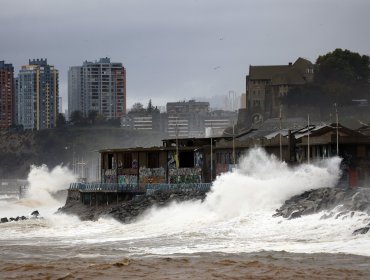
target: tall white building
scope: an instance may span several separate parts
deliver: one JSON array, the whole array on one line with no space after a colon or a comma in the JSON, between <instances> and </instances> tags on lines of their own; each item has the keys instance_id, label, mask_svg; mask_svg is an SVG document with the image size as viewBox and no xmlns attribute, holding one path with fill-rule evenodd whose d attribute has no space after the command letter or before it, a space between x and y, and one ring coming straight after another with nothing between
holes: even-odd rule
<instances>
[{"instance_id":1,"label":"tall white building","mask_svg":"<svg viewBox=\"0 0 370 280\"><path fill-rule=\"evenodd\" d=\"M109 58L102 58L98 61L92 62L85 61L82 66L78 66L70 67L68 74L68 92L69 116L76 110L80 111L87 117L90 111L96 111L101 115L109 119L122 117L126 112L126 71L122 64L123 63L112 63Z\"/></svg>"}]
</instances>

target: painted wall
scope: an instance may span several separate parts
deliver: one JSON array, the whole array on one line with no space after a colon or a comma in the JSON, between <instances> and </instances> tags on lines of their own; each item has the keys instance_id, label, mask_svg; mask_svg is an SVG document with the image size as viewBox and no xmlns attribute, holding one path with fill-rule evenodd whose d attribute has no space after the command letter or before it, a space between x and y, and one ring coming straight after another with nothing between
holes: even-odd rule
<instances>
[{"instance_id":1,"label":"painted wall","mask_svg":"<svg viewBox=\"0 0 370 280\"><path fill-rule=\"evenodd\" d=\"M104 181L102 182L107 183L117 183L117 179L116 170L114 169L108 169L103 171L104 177Z\"/></svg>"},{"instance_id":2,"label":"painted wall","mask_svg":"<svg viewBox=\"0 0 370 280\"><path fill-rule=\"evenodd\" d=\"M230 172L232 171L235 166L236 168L236 165L232 164L223 164L217 163L216 166L216 175L219 175L223 173Z\"/></svg>"},{"instance_id":3,"label":"painted wall","mask_svg":"<svg viewBox=\"0 0 370 280\"><path fill-rule=\"evenodd\" d=\"M173 184L183 184L188 183L186 184L193 183L201 183L202 181L202 169L198 167L194 168L186 168L170 169L168 172L168 183Z\"/></svg>"},{"instance_id":4,"label":"painted wall","mask_svg":"<svg viewBox=\"0 0 370 280\"><path fill-rule=\"evenodd\" d=\"M118 183L121 184L137 184L138 182L138 174L137 161L135 160L133 160L132 166L134 167L132 168L118 168Z\"/></svg>"},{"instance_id":5,"label":"painted wall","mask_svg":"<svg viewBox=\"0 0 370 280\"><path fill-rule=\"evenodd\" d=\"M118 183L121 184L131 184L131 185L139 183L138 182L138 176L136 175L118 175Z\"/></svg>"},{"instance_id":6,"label":"painted wall","mask_svg":"<svg viewBox=\"0 0 370 280\"><path fill-rule=\"evenodd\" d=\"M174 184L191 183L201 183L202 173L202 171L200 167L197 167L193 168L186 168L170 169L169 172L168 179L168 183Z\"/></svg>"},{"instance_id":7,"label":"painted wall","mask_svg":"<svg viewBox=\"0 0 370 280\"><path fill-rule=\"evenodd\" d=\"M156 168L152 168L140 167L139 170L139 183L142 184L149 184L166 183L166 170L162 167Z\"/></svg>"},{"instance_id":8,"label":"painted wall","mask_svg":"<svg viewBox=\"0 0 370 280\"><path fill-rule=\"evenodd\" d=\"M168 183L174 184L191 183L202 183L202 175L203 157L203 153L199 152L199 151L194 153L194 168L175 168L179 165L175 163L176 161L175 151L169 151L168 154L167 164L168 168Z\"/></svg>"}]
</instances>

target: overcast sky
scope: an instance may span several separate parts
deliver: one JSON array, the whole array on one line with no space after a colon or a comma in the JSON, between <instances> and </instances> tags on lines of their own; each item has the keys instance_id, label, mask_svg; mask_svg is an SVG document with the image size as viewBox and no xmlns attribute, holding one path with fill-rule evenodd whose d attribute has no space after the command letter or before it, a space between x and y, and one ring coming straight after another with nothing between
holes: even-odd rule
<instances>
[{"instance_id":1,"label":"overcast sky","mask_svg":"<svg viewBox=\"0 0 370 280\"><path fill-rule=\"evenodd\" d=\"M0 59L13 64L17 73L21 65L27 64L29 58L45 58L60 71L60 94L63 98L64 110L67 104L67 71L70 66L79 65L86 60L96 60L102 57L110 57L113 62L122 62L127 70L127 93L128 109L134 102L141 102L146 105L150 97L155 105L164 105L168 101L188 100L193 97L208 97L226 95L231 89L239 94L245 91L245 77L248 73L249 65L286 64L301 56L314 62L319 54L324 54L337 48L345 48L364 54L370 54L370 0L177 0L0 0Z\"/></svg>"}]
</instances>

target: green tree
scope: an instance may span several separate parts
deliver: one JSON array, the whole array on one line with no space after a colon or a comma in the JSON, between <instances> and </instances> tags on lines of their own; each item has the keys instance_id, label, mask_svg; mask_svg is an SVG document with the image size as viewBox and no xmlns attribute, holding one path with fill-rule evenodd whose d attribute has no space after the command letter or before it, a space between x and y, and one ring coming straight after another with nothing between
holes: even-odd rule
<instances>
[{"instance_id":1,"label":"green tree","mask_svg":"<svg viewBox=\"0 0 370 280\"><path fill-rule=\"evenodd\" d=\"M148 113L152 113L154 109L154 108L152 104L152 100L150 99L148 103L147 110Z\"/></svg>"},{"instance_id":2,"label":"green tree","mask_svg":"<svg viewBox=\"0 0 370 280\"><path fill-rule=\"evenodd\" d=\"M58 113L56 121L56 127L64 127L66 125L66 121L65 117L62 113Z\"/></svg>"},{"instance_id":3,"label":"green tree","mask_svg":"<svg viewBox=\"0 0 370 280\"><path fill-rule=\"evenodd\" d=\"M73 111L71 114L70 119L70 123L76 126L85 125L87 122L86 118L83 115L81 111Z\"/></svg>"},{"instance_id":4,"label":"green tree","mask_svg":"<svg viewBox=\"0 0 370 280\"><path fill-rule=\"evenodd\" d=\"M332 52L330 52L322 56L319 56L316 62L318 67L317 72L315 76L316 81L320 82L327 81L338 81L346 83L351 82L356 82L360 81L367 82L370 77L370 69L369 67L370 63L369 56L349 51L338 48Z\"/></svg>"},{"instance_id":5,"label":"green tree","mask_svg":"<svg viewBox=\"0 0 370 280\"><path fill-rule=\"evenodd\" d=\"M94 110L90 110L88 114L88 119L90 123L90 124L94 125L96 121L98 115L98 111Z\"/></svg>"},{"instance_id":6,"label":"green tree","mask_svg":"<svg viewBox=\"0 0 370 280\"><path fill-rule=\"evenodd\" d=\"M154 107L152 103L152 102L151 98L148 103L148 106L146 112L147 110L147 113L151 114L155 113L159 113L160 111L157 106Z\"/></svg>"},{"instance_id":7,"label":"green tree","mask_svg":"<svg viewBox=\"0 0 370 280\"><path fill-rule=\"evenodd\" d=\"M139 102L136 103L134 103L130 111L132 113L136 113L145 112L145 110L143 106L144 105Z\"/></svg>"}]
</instances>

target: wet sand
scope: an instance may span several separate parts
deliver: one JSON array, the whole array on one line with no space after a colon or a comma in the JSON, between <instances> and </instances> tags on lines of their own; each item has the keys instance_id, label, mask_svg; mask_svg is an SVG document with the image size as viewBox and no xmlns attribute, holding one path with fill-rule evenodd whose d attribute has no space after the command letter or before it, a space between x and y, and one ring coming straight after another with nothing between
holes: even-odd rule
<instances>
[{"instance_id":1,"label":"wet sand","mask_svg":"<svg viewBox=\"0 0 370 280\"><path fill-rule=\"evenodd\" d=\"M283 252L262 252L260 253L238 254L204 253L187 255L153 256L126 258L124 257L106 261L99 259L74 258L45 261L35 260L1 260L0 269L0 279L7 279L370 279L370 257L340 254L298 254Z\"/></svg>"}]
</instances>

